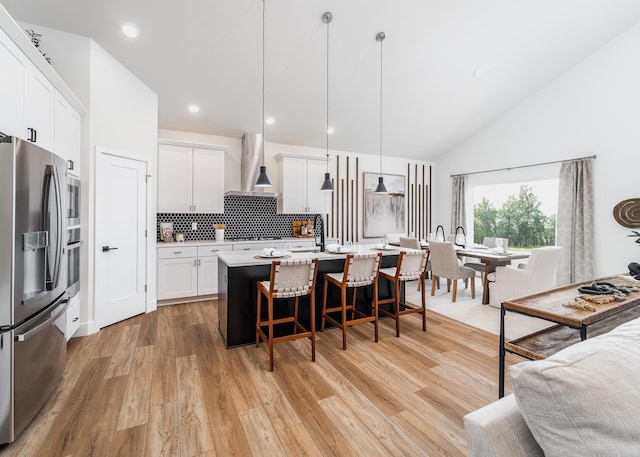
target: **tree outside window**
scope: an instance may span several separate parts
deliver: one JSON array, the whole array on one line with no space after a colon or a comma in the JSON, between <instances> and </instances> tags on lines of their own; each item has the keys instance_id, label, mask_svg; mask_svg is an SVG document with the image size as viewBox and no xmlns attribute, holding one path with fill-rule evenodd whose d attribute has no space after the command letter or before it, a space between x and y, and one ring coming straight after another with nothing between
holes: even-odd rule
<instances>
[{"instance_id":1,"label":"tree outside window","mask_svg":"<svg viewBox=\"0 0 640 457\"><path fill-rule=\"evenodd\" d=\"M543 201L535 194L532 185L522 184L517 195L509 195L498 209L494 203L484 196L474 206L474 242L481 243L485 237L508 238L510 248L517 248L530 249L535 247L553 245L555 244L555 236L556 214L544 214L541 208ZM551 203L557 205L557 196L556 202ZM545 207L549 207L549 203Z\"/></svg>"}]
</instances>

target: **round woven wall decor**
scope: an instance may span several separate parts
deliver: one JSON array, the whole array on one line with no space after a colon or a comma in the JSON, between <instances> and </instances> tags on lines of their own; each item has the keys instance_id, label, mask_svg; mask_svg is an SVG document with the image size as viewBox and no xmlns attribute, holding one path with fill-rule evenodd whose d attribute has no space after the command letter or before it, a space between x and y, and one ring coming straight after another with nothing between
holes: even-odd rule
<instances>
[{"instance_id":1,"label":"round woven wall decor","mask_svg":"<svg viewBox=\"0 0 640 457\"><path fill-rule=\"evenodd\" d=\"M613 208L613 214L616 221L621 225L628 228L640 228L640 198L634 198L621 201Z\"/></svg>"}]
</instances>

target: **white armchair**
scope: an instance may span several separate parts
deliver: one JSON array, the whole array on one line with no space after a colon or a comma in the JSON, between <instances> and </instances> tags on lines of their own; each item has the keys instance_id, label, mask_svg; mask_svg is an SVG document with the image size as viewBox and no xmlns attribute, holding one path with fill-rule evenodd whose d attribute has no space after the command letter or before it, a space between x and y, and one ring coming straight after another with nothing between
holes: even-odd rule
<instances>
[{"instance_id":1,"label":"white armchair","mask_svg":"<svg viewBox=\"0 0 640 457\"><path fill-rule=\"evenodd\" d=\"M509 299L520 297L553 288L555 284L555 271L561 249L558 245L532 249L525 269L519 269L504 267L497 267L495 272L488 274L490 298L490 305L499 308L502 302Z\"/></svg>"}]
</instances>

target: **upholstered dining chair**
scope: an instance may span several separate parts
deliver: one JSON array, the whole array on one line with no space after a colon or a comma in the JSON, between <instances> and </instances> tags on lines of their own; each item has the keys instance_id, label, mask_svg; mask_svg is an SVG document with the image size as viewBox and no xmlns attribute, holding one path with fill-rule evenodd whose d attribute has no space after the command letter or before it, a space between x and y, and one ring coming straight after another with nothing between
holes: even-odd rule
<instances>
[{"instance_id":1,"label":"upholstered dining chair","mask_svg":"<svg viewBox=\"0 0 640 457\"><path fill-rule=\"evenodd\" d=\"M476 271L481 273L481 278L484 285L485 264L480 262L475 261L465 262L464 265L466 267L471 268ZM482 245L491 248L496 248L496 237L484 237ZM505 252L508 250L508 238L500 238L502 241L502 246Z\"/></svg>"},{"instance_id":2,"label":"upholstered dining chair","mask_svg":"<svg viewBox=\"0 0 640 457\"><path fill-rule=\"evenodd\" d=\"M533 249L524 268L497 267L495 272L488 274L489 288L489 305L500 308L502 302L509 299L520 297L551 289L555 286L555 272L562 248L558 246L548 246Z\"/></svg>"},{"instance_id":3,"label":"upholstered dining chair","mask_svg":"<svg viewBox=\"0 0 640 457\"><path fill-rule=\"evenodd\" d=\"M431 261L432 284L431 295L434 296L437 281L441 278L447 279L447 290L451 292L451 283L453 281L452 302L455 302L457 297L457 282L459 278L465 280L465 285L470 278L471 282L471 292L472 298L475 298L475 270L460 265L452 242L442 242L430 241L429 245Z\"/></svg>"},{"instance_id":4,"label":"upholstered dining chair","mask_svg":"<svg viewBox=\"0 0 640 457\"><path fill-rule=\"evenodd\" d=\"M401 251L398 256L397 267L381 268L379 273L380 277L388 280L393 286L393 297L377 301L379 306L384 304L393 303L393 310L390 312L383 308L378 308L379 312L395 320L396 336L400 337L400 316L413 313L418 313L422 315L422 329L426 332L426 303L424 283L425 279L427 263L430 255L429 251L417 250L409 250L405 251ZM422 291L421 296L422 299L420 307L400 301L400 287L407 281L413 280L418 280L419 288Z\"/></svg>"},{"instance_id":5,"label":"upholstered dining chair","mask_svg":"<svg viewBox=\"0 0 640 457\"><path fill-rule=\"evenodd\" d=\"M374 340L378 343L378 276L382 257L382 253L372 253L368 254L347 254L343 272L339 273L324 273L323 298L321 326L321 331L324 331L326 321L330 322L342 331L343 341L343 350L347 349L347 327L363 323L372 322L374 326ZM356 308L356 297L358 288L373 285L373 292L370 316L364 313ZM333 284L340 289L340 305L327 308L327 293L329 284ZM347 292L350 288L352 292L351 303L347 303ZM340 321L330 314L340 312ZM347 311L350 311L350 319L347 318Z\"/></svg>"},{"instance_id":6,"label":"upholstered dining chair","mask_svg":"<svg viewBox=\"0 0 640 457\"><path fill-rule=\"evenodd\" d=\"M421 250L422 248L418 239L419 238L405 237L399 237L399 241L400 247L402 247ZM428 260L426 268L426 272L431 272L431 264ZM423 284L422 282L418 282L417 286L417 290L420 291Z\"/></svg>"},{"instance_id":7,"label":"upholstered dining chair","mask_svg":"<svg viewBox=\"0 0 640 457\"><path fill-rule=\"evenodd\" d=\"M309 338L311 342L312 361L315 361L315 295L314 291L317 272L318 258L311 259L281 260L273 260L269 281L258 281L256 332L256 348L262 339L268 346L270 361L270 371L273 371L273 345L277 343L303 338ZM298 313L299 297L310 295L309 300L310 304L309 309L310 322L308 330L298 321ZM293 316L282 317L281 311L289 309L286 303L275 312L274 305L275 300L294 298L294 309ZM274 325L293 323L293 332L279 337L274 335ZM261 301L263 294L267 300L267 317L263 319ZM267 327L267 333L263 328Z\"/></svg>"},{"instance_id":8,"label":"upholstered dining chair","mask_svg":"<svg viewBox=\"0 0 640 457\"><path fill-rule=\"evenodd\" d=\"M421 246L420 243L417 238L400 236L402 237L399 237L399 245L402 247L421 250Z\"/></svg>"}]
</instances>

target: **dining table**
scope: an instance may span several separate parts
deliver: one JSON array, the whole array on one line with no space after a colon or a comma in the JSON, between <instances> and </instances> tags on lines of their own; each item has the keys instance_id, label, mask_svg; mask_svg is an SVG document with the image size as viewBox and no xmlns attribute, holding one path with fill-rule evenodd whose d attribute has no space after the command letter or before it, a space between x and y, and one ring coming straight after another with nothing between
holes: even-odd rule
<instances>
[{"instance_id":1,"label":"dining table","mask_svg":"<svg viewBox=\"0 0 640 457\"><path fill-rule=\"evenodd\" d=\"M464 248L456 249L456 253L458 257L474 258L479 260L485 266L483 286L482 304L489 304L488 274L494 272L498 266L505 266L510 265L513 260L524 259L529 257L529 253L523 252L516 252L508 251L503 253L499 253L487 248L473 248Z\"/></svg>"}]
</instances>

